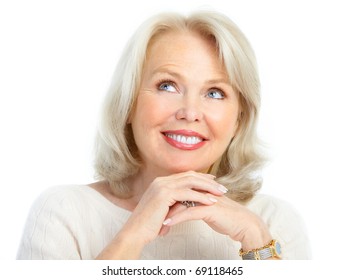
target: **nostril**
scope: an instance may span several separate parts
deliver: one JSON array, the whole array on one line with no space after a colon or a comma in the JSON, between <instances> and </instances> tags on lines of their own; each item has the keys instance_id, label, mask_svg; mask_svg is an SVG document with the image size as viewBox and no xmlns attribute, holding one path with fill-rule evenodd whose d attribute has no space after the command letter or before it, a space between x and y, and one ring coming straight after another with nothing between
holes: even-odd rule
<instances>
[{"instance_id":1,"label":"nostril","mask_svg":"<svg viewBox=\"0 0 344 280\"><path fill-rule=\"evenodd\" d=\"M201 121L203 117L203 113L199 110L196 108L180 108L176 113L176 119L179 120L185 120L189 122Z\"/></svg>"}]
</instances>

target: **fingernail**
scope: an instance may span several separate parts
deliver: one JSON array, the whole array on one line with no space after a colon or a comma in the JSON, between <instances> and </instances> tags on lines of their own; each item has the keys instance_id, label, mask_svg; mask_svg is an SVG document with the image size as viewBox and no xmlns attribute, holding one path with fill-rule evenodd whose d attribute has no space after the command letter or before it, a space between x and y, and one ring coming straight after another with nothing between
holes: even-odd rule
<instances>
[{"instance_id":1,"label":"fingernail","mask_svg":"<svg viewBox=\"0 0 344 280\"><path fill-rule=\"evenodd\" d=\"M218 200L212 197L209 197L209 200L213 202L217 202Z\"/></svg>"},{"instance_id":2,"label":"fingernail","mask_svg":"<svg viewBox=\"0 0 344 280\"><path fill-rule=\"evenodd\" d=\"M219 190L224 193L227 193L228 191L228 189L222 185L221 184L218 188L218 190Z\"/></svg>"},{"instance_id":3,"label":"fingernail","mask_svg":"<svg viewBox=\"0 0 344 280\"><path fill-rule=\"evenodd\" d=\"M163 222L163 225L168 225L172 220L169 218L167 219Z\"/></svg>"}]
</instances>

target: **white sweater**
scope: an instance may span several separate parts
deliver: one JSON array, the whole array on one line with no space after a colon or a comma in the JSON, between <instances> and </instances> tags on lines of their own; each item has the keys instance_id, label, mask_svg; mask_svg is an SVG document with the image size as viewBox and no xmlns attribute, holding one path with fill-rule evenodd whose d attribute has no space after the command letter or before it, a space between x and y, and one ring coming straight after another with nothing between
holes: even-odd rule
<instances>
[{"instance_id":1,"label":"white sweater","mask_svg":"<svg viewBox=\"0 0 344 280\"><path fill-rule=\"evenodd\" d=\"M17 255L17 259L94 259L113 238L132 213L115 205L89 186L62 186L51 188L41 194L34 204L29 214ZM174 226L166 236L159 237L144 248L140 259L240 259L238 253L241 244L232 240L227 236L217 233L202 221L191 221ZM257 194L246 206L260 216L267 224L273 237L281 243L284 259L310 259L309 243L302 220L295 210L285 202L269 196Z\"/></svg>"}]
</instances>

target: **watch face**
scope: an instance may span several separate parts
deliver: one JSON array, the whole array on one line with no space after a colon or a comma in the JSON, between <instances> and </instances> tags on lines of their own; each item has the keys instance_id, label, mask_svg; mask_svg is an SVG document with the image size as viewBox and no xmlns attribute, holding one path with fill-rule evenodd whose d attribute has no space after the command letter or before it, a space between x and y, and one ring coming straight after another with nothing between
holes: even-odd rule
<instances>
[{"instance_id":1,"label":"watch face","mask_svg":"<svg viewBox=\"0 0 344 280\"><path fill-rule=\"evenodd\" d=\"M275 245L275 250L278 256L280 256L282 252L280 243L278 242L276 242Z\"/></svg>"}]
</instances>

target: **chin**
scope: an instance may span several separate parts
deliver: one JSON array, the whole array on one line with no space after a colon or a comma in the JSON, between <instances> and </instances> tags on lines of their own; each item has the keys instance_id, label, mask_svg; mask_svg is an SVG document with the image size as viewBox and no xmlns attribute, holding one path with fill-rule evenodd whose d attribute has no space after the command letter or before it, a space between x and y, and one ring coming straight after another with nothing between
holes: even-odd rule
<instances>
[{"instance_id":1,"label":"chin","mask_svg":"<svg viewBox=\"0 0 344 280\"><path fill-rule=\"evenodd\" d=\"M209 166L205 167L204 165L204 167L192 165L180 165L176 166L169 168L169 170L171 174L180 173L191 171L200 172L204 173L204 170L209 170Z\"/></svg>"}]
</instances>

